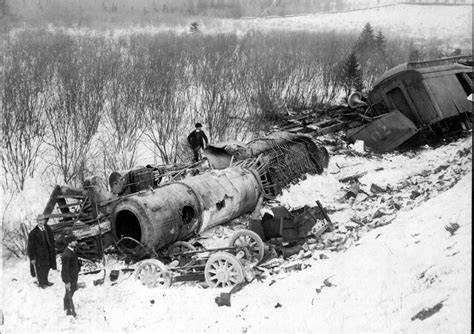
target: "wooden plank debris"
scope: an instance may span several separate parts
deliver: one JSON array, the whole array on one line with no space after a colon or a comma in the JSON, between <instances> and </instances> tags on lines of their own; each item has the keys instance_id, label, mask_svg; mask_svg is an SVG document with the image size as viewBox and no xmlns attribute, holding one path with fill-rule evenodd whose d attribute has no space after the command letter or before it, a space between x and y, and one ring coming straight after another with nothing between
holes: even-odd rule
<instances>
[{"instance_id":1,"label":"wooden plank debris","mask_svg":"<svg viewBox=\"0 0 474 334\"><path fill-rule=\"evenodd\" d=\"M359 173L349 176L338 179L338 181L343 183L348 182L353 180L358 179L368 174L368 172L366 171Z\"/></svg>"}]
</instances>

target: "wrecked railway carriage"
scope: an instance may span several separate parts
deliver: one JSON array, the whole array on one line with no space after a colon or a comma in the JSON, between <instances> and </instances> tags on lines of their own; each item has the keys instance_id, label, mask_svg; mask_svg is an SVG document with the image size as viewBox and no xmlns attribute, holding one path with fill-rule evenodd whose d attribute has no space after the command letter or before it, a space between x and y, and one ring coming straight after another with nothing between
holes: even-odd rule
<instances>
[{"instance_id":1,"label":"wrecked railway carriage","mask_svg":"<svg viewBox=\"0 0 474 334\"><path fill-rule=\"evenodd\" d=\"M356 101L353 106L369 105L363 113L371 122L347 130L347 136L349 140L362 140L370 147L380 152L391 151L399 147L408 147L431 140L458 134L472 128L472 103L467 99L472 92L473 65L472 56L459 56L428 61L404 63L389 70L376 80L374 87L368 95L367 103Z\"/></svg>"},{"instance_id":2,"label":"wrecked railway carriage","mask_svg":"<svg viewBox=\"0 0 474 334\"><path fill-rule=\"evenodd\" d=\"M57 242L61 241L61 236L71 231L80 239L79 252L83 258L99 258L105 248L120 239L125 238L120 246L139 254L144 246L147 251L161 249L177 241L186 240L208 229L253 211L262 197L272 198L280 192L282 188L296 181L307 173L320 173L327 167L329 158L327 150L317 144L309 136L284 132L276 132L266 137L258 139L247 144L224 144L212 146L205 152L207 158L202 163L185 166L150 166L129 171L123 174L113 173L109 181L112 192L107 191L96 178L86 182L84 189L74 189L70 187L56 187L43 213L48 218L59 218L59 223L51 225ZM57 206L61 213L55 214L52 210ZM137 240L139 244L131 240Z\"/></svg>"}]
</instances>

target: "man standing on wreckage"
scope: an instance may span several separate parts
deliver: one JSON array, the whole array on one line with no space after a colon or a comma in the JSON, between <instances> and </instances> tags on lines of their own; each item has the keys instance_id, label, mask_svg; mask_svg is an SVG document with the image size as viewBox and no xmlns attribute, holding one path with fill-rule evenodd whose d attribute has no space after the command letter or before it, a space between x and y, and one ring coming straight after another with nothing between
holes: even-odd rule
<instances>
[{"instance_id":1,"label":"man standing on wreckage","mask_svg":"<svg viewBox=\"0 0 474 334\"><path fill-rule=\"evenodd\" d=\"M202 129L202 124L200 123L196 123L195 126L195 130L194 130L188 135L187 140L189 145L193 152L194 158L193 162L198 162L200 159L200 154L201 150L206 149L206 148L208 144L208 139L206 135Z\"/></svg>"},{"instance_id":2,"label":"man standing on wreckage","mask_svg":"<svg viewBox=\"0 0 474 334\"><path fill-rule=\"evenodd\" d=\"M37 278L37 282L39 287L44 289L49 286L54 284L48 281L48 274L50 269L56 269L56 258L54 242L54 238L50 227L46 223L46 217L40 214L37 218L37 226L28 234L28 255L30 259L30 271L32 276Z\"/></svg>"}]
</instances>

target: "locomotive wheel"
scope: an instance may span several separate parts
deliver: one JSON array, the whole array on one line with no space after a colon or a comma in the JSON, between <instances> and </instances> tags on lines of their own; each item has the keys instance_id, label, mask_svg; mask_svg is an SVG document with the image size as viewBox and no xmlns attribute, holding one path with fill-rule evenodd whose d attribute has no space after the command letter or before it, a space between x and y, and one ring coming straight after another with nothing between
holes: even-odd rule
<instances>
[{"instance_id":1,"label":"locomotive wheel","mask_svg":"<svg viewBox=\"0 0 474 334\"><path fill-rule=\"evenodd\" d=\"M244 281L244 276L243 267L236 257L231 254L224 252L218 252L210 256L210 257L206 263L204 272L206 281L210 287L215 287L219 288L224 287L231 287L239 283Z\"/></svg>"},{"instance_id":2,"label":"locomotive wheel","mask_svg":"<svg viewBox=\"0 0 474 334\"><path fill-rule=\"evenodd\" d=\"M191 251L195 251L196 249L191 243L183 241L178 241L174 243L168 248L169 257L173 258L177 256L180 256L179 252L180 253Z\"/></svg>"},{"instance_id":3,"label":"locomotive wheel","mask_svg":"<svg viewBox=\"0 0 474 334\"><path fill-rule=\"evenodd\" d=\"M168 253L171 260L177 260L179 261L179 265L181 266L185 264L191 260L192 256L188 254L181 254L184 252L193 251L197 250L196 249L191 243L183 241L179 241L174 243L168 248Z\"/></svg>"},{"instance_id":4,"label":"locomotive wheel","mask_svg":"<svg viewBox=\"0 0 474 334\"><path fill-rule=\"evenodd\" d=\"M140 262L136 270L135 274L135 278L141 281L143 285L145 285L150 288L158 287L162 287L167 288L171 286L171 278L169 270L166 267L161 261L154 259L148 259Z\"/></svg>"},{"instance_id":5,"label":"locomotive wheel","mask_svg":"<svg viewBox=\"0 0 474 334\"><path fill-rule=\"evenodd\" d=\"M252 231L248 230L243 230L235 233L230 240L229 247L233 247L243 250L245 254L244 258L251 263L255 264L262 260L264 255L264 245L262 240L259 235Z\"/></svg>"}]
</instances>

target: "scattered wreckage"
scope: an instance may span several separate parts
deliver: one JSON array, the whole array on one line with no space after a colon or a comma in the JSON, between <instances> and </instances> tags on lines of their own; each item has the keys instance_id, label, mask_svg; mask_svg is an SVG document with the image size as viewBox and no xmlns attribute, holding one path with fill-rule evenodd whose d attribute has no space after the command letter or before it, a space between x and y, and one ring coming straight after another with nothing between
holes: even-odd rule
<instances>
[{"instance_id":1,"label":"scattered wreckage","mask_svg":"<svg viewBox=\"0 0 474 334\"><path fill-rule=\"evenodd\" d=\"M234 142L212 144L205 151L203 161L194 164L150 166L110 174L109 189L97 178L87 180L82 189L65 186L56 186L43 212L45 219L55 218L58 222L51 224L58 250L63 249L62 236L72 231L79 240L79 255L87 260L98 260L111 247L142 262L136 267L136 277L149 286L168 286L174 281L204 280L211 286L228 286L242 283L249 271L244 268L255 265L263 258L263 241L277 237L289 242L303 238L309 233L317 237L332 225L321 204L314 208L306 208L290 213L284 208L273 208L271 217L254 218L264 199L271 200L285 187L296 182L307 174L320 174L328 166L329 156L327 150L314 138L328 133L345 130L349 140L363 140L366 145L377 151L391 151L429 138L455 134L471 128L471 103L466 98L472 90L472 60L462 56L434 61L403 64L385 73L376 83L367 100L357 93L348 98L349 107L333 107L321 112L293 119L279 127L280 130L246 144ZM237 233L227 247L214 249L197 248L186 241L213 227L250 213L249 230ZM298 252L300 247L286 248L285 257ZM52 213L56 207L60 213Z\"/></svg>"},{"instance_id":2,"label":"scattered wreckage","mask_svg":"<svg viewBox=\"0 0 474 334\"><path fill-rule=\"evenodd\" d=\"M389 70L378 78L366 99L358 92L351 94L348 99L348 107L336 106L291 120L280 128L287 131L305 132L317 136L333 132L344 130L348 141L353 142L360 140L364 141L365 145L377 152L389 152L397 149L401 150L436 141L446 137L455 136L472 129L473 60L471 56L458 56L434 60L404 63Z\"/></svg>"},{"instance_id":3,"label":"scattered wreckage","mask_svg":"<svg viewBox=\"0 0 474 334\"><path fill-rule=\"evenodd\" d=\"M58 249L62 248L62 236L72 231L80 240L78 251L81 257L92 260L101 258L105 250L111 246L138 259L153 257L137 267L137 277L148 285L152 286L150 276L166 285L171 281L169 272L181 272L190 268L175 267L167 271L161 260L173 262L174 258L158 256L157 251L174 249L179 242L185 241L211 228L253 211L260 205L264 198L273 198L286 186L309 173L321 173L328 166L329 156L327 150L306 135L283 132L276 132L237 148L227 144L209 148L205 153L207 158L200 163L180 166L149 166L121 173L115 172L110 175L109 184L111 191L107 190L98 178L92 178L84 183L83 190L67 186L56 186L43 213L44 219L57 218L59 222L50 225L54 233ZM253 244L263 244L259 236L249 231L244 236L248 242L243 246L230 245L226 249L202 250L195 251L190 246L187 252L204 253L216 253L207 258L192 259L193 276L202 277L203 272L209 285L222 285L222 276L229 279L237 272L239 282L242 277L239 263L251 256ZM217 284L213 278L213 269L220 273ZM218 269L214 264L226 262ZM61 213L52 213L57 206Z\"/></svg>"}]
</instances>

